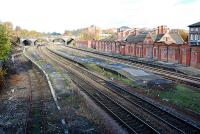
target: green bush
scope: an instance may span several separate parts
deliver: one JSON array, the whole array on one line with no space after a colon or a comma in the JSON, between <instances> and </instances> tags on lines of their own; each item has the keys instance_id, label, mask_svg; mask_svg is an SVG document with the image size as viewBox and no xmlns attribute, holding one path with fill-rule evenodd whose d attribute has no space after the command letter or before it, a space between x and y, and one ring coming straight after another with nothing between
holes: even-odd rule
<instances>
[{"instance_id":1,"label":"green bush","mask_svg":"<svg viewBox=\"0 0 200 134\"><path fill-rule=\"evenodd\" d=\"M11 48L11 41L10 40L9 33L5 26L0 24L0 60L5 60L6 59Z\"/></svg>"}]
</instances>

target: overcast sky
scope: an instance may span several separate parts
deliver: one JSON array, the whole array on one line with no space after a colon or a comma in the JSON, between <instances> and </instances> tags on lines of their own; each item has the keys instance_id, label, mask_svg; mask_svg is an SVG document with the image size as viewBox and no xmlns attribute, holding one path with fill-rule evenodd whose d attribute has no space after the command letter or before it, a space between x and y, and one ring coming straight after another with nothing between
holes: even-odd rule
<instances>
[{"instance_id":1,"label":"overcast sky","mask_svg":"<svg viewBox=\"0 0 200 134\"><path fill-rule=\"evenodd\" d=\"M11 21L15 26L18 25L24 28L31 30L36 30L42 32L52 32L54 31L63 33L66 28L70 30L89 26L93 24L103 28L115 27L119 27L124 25L137 28L146 27L153 28L159 25L166 25L170 28L183 28L187 30L187 25L200 21L200 0L0 0L0 21Z\"/></svg>"}]
</instances>

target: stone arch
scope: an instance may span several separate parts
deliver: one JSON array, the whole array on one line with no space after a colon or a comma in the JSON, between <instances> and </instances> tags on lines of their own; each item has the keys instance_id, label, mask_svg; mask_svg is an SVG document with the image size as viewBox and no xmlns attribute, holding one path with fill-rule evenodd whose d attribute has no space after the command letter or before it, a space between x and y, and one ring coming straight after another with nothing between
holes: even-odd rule
<instances>
[{"instance_id":1,"label":"stone arch","mask_svg":"<svg viewBox=\"0 0 200 134\"><path fill-rule=\"evenodd\" d=\"M59 42L65 44L66 41L64 39L60 38L56 38L51 41L53 42Z\"/></svg>"},{"instance_id":2,"label":"stone arch","mask_svg":"<svg viewBox=\"0 0 200 134\"><path fill-rule=\"evenodd\" d=\"M41 44L48 43L48 40L47 39L39 38L40 39L36 39L34 42L34 46L35 45Z\"/></svg>"}]
</instances>

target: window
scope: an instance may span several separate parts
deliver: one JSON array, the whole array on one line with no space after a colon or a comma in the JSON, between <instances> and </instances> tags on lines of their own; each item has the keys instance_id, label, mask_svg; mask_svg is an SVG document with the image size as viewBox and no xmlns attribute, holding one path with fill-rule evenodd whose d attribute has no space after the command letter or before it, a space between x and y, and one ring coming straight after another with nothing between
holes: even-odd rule
<instances>
[{"instance_id":1,"label":"window","mask_svg":"<svg viewBox=\"0 0 200 134\"><path fill-rule=\"evenodd\" d=\"M194 28L191 28L191 31L194 31Z\"/></svg>"},{"instance_id":2,"label":"window","mask_svg":"<svg viewBox=\"0 0 200 134\"><path fill-rule=\"evenodd\" d=\"M195 34L195 39L193 40L198 40L198 36L199 35Z\"/></svg>"},{"instance_id":3,"label":"window","mask_svg":"<svg viewBox=\"0 0 200 134\"><path fill-rule=\"evenodd\" d=\"M191 34L190 39L190 40L194 40L194 38L193 34Z\"/></svg>"},{"instance_id":4,"label":"window","mask_svg":"<svg viewBox=\"0 0 200 134\"><path fill-rule=\"evenodd\" d=\"M196 28L196 31L198 31L198 28Z\"/></svg>"}]
</instances>

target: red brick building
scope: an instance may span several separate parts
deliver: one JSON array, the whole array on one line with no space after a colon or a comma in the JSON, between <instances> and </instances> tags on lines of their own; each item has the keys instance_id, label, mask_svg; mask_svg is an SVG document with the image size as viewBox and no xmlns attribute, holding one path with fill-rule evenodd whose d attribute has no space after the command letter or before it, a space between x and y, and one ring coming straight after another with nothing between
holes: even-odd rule
<instances>
[{"instance_id":1,"label":"red brick building","mask_svg":"<svg viewBox=\"0 0 200 134\"><path fill-rule=\"evenodd\" d=\"M120 51L119 49L119 54L124 55L126 55L125 51L125 47L126 43L124 42L120 42L120 47L119 45Z\"/></svg>"},{"instance_id":2,"label":"red brick building","mask_svg":"<svg viewBox=\"0 0 200 134\"><path fill-rule=\"evenodd\" d=\"M190 65L191 53L191 49L188 44L184 44L180 46L180 64L187 65L189 66Z\"/></svg>"},{"instance_id":3,"label":"red brick building","mask_svg":"<svg viewBox=\"0 0 200 134\"><path fill-rule=\"evenodd\" d=\"M144 34L134 35L129 35L126 39L127 42L125 47L127 48L125 52L125 54L133 55L137 57L143 57L143 42L145 38L147 35L147 33L142 33ZM131 52L133 53L130 53Z\"/></svg>"},{"instance_id":4,"label":"red brick building","mask_svg":"<svg viewBox=\"0 0 200 134\"><path fill-rule=\"evenodd\" d=\"M86 41L79 42L79 44L81 44L86 47L91 47L100 51L112 53L117 53L123 55L127 55L146 58L149 59L153 59L155 60L181 64L194 67L196 68L200 68L200 47L198 46L189 46L186 40L187 38L186 34L181 33L177 29L168 31L170 30L165 26L160 26L155 30L157 31L147 33L137 34L133 34L128 36L125 41L118 41L106 40L94 41L96 40L86 42ZM77 45L80 47L81 45Z\"/></svg>"},{"instance_id":5,"label":"red brick building","mask_svg":"<svg viewBox=\"0 0 200 134\"><path fill-rule=\"evenodd\" d=\"M198 46L194 46L196 47L191 47L191 58L190 65L196 68L199 68L200 70L200 47Z\"/></svg>"},{"instance_id":6,"label":"red brick building","mask_svg":"<svg viewBox=\"0 0 200 134\"><path fill-rule=\"evenodd\" d=\"M136 56L135 55L134 51L135 47L132 43L128 43L128 41L125 45L125 51L126 55L132 56Z\"/></svg>"},{"instance_id":7,"label":"red brick building","mask_svg":"<svg viewBox=\"0 0 200 134\"><path fill-rule=\"evenodd\" d=\"M85 40L83 41L77 41L76 43L77 47L84 48L93 48L92 43L94 42Z\"/></svg>"}]
</instances>

